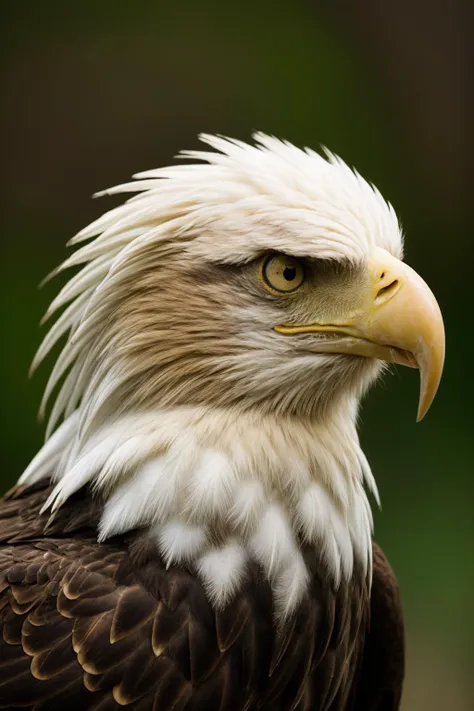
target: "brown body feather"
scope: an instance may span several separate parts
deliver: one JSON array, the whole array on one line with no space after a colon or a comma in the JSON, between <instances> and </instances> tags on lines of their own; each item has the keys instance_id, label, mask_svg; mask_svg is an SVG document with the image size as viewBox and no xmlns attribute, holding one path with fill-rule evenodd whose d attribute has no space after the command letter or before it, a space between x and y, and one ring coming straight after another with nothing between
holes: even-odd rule
<instances>
[{"instance_id":1,"label":"brown body feather","mask_svg":"<svg viewBox=\"0 0 474 711\"><path fill-rule=\"evenodd\" d=\"M0 504L0 708L25 708L40 711L104 711L123 707L145 711L396 711L399 705L403 673L403 630L397 586L391 570L380 549L374 543L374 571L371 592L364 576L356 571L351 582L332 589L317 553L306 549L305 558L312 575L309 594L286 626L278 630L273 623L271 590L257 566L249 570L248 580L233 602L220 612L212 608L197 577L184 568L172 567L166 569L153 541L140 530L98 545L95 532L101 505L82 489L63 506L53 520L39 512L51 488L46 482L10 492Z\"/></svg>"}]
</instances>

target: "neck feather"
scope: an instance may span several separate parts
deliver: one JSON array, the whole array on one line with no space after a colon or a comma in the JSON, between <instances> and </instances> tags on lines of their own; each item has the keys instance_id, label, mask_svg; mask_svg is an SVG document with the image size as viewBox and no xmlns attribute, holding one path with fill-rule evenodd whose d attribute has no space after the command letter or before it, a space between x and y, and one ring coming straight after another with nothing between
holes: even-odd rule
<instances>
[{"instance_id":1,"label":"neck feather","mask_svg":"<svg viewBox=\"0 0 474 711\"><path fill-rule=\"evenodd\" d=\"M240 587L249 558L257 561L272 584L278 613L283 617L290 613L304 596L309 576L301 553L304 545L317 547L335 586L352 577L355 562L370 574L372 518L364 484L378 497L370 469L359 445L355 426L356 402L350 402L322 422L203 407L185 407L130 414L100 428L84 442L79 435L79 414L70 416L44 446L19 481L28 484L52 473L57 483L45 507L55 511L77 490L87 484L105 500L98 536L100 540L140 527L148 528L167 563L194 565L215 605L224 605Z\"/></svg>"}]
</instances>

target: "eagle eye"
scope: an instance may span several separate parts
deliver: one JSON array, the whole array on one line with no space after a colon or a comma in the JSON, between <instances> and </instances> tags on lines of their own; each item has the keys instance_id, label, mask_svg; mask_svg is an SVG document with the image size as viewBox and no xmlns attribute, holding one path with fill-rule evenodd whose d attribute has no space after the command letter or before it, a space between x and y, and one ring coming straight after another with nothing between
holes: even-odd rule
<instances>
[{"instance_id":1,"label":"eagle eye","mask_svg":"<svg viewBox=\"0 0 474 711\"><path fill-rule=\"evenodd\" d=\"M272 292L283 293L289 293L298 289L304 281L305 275L304 268L301 262L293 257L282 254L272 254L264 259L262 263L261 272L263 282L266 288Z\"/></svg>"}]
</instances>

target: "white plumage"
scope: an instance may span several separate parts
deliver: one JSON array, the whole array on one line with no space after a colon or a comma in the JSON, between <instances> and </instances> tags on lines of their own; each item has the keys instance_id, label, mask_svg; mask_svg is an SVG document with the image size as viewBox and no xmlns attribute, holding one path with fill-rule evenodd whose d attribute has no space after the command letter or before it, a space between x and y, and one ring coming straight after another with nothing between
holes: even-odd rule
<instances>
[{"instance_id":1,"label":"white plumage","mask_svg":"<svg viewBox=\"0 0 474 711\"><path fill-rule=\"evenodd\" d=\"M331 153L328 158L257 133L255 146L207 135L201 138L218 152L188 152L181 155L204 164L174 166L140 173L135 181L109 190L104 194L139 193L80 232L70 243L83 244L57 271L84 264L51 304L47 317L67 306L42 343L33 365L34 369L64 335L67 339L46 387L42 411L56 391L44 446L23 475L22 484L52 473L57 484L47 505L54 510L82 485L89 484L105 498L99 540L138 526L151 526L165 561L194 563L212 599L219 605L237 591L250 557L259 561L271 581L280 614L289 614L304 594L308 576L296 539L320 543L335 581L352 574L355 551L366 566L370 566L371 515L363 484L377 494L374 481L358 441L355 424L359 398L380 371L380 363L300 351L271 329L285 316L282 306L259 297L245 267L268 250L362 267L377 246L400 258L403 238L394 211L378 192ZM223 540L218 546L207 534L210 529Z\"/></svg>"}]
</instances>

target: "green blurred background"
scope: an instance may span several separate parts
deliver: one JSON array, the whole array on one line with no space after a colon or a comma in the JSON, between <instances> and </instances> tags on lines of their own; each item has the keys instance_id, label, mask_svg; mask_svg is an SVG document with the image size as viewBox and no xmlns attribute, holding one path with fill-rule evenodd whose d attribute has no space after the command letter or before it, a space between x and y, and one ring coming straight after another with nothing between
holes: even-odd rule
<instances>
[{"instance_id":1,"label":"green blurred background","mask_svg":"<svg viewBox=\"0 0 474 711\"><path fill-rule=\"evenodd\" d=\"M415 424L418 389L417 373L404 369L395 370L368 398L362 410L361 437L379 483L384 511L376 514L376 534L398 574L403 594L408 639L407 680L402 711L465 711L474 708L473 662L474 638L474 458L472 348L473 221L472 198L473 139L472 46L468 6L458 1L399 0L396 4L367 0L323 2L137 2L115 0L64 2L1 2L2 111L0 131L3 161L0 196L2 209L1 298L3 333L1 489L11 486L41 444L43 429L35 417L48 366L28 382L27 369L42 335L37 323L59 286L58 281L37 292L37 283L66 256L65 240L114 203L88 199L93 191L127 180L131 173L169 163L178 149L197 147L197 132L217 132L247 139L254 128L315 148L323 143L375 183L394 204L405 228L407 260L430 282L444 312L447 334L447 365L438 397L425 421Z\"/></svg>"}]
</instances>

